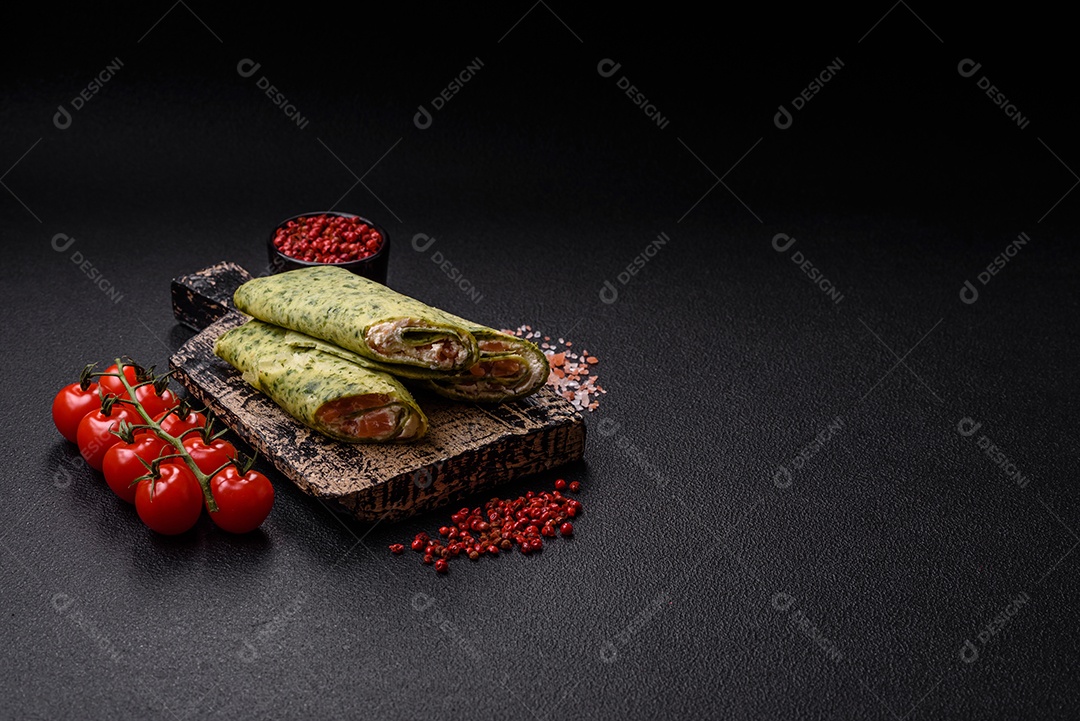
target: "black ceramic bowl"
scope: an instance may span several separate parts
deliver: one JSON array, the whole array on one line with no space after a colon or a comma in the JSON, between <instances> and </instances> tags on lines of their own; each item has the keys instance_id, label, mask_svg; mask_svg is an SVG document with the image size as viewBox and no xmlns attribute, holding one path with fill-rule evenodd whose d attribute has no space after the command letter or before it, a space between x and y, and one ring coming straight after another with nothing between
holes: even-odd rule
<instances>
[{"instance_id":1,"label":"black ceramic bowl","mask_svg":"<svg viewBox=\"0 0 1080 721\"><path fill-rule=\"evenodd\" d=\"M315 266L323 266L340 267L381 284L386 284L390 239L383 227L366 218L354 214L332 211L320 211L295 215L278 223L270 234L267 244L271 270L275 273ZM274 240L277 231L291 221L301 218L308 218L319 215L325 215L356 218L378 231L383 239L381 247L372 255L362 259L340 263L325 263L300 260L284 254L275 247Z\"/></svg>"}]
</instances>

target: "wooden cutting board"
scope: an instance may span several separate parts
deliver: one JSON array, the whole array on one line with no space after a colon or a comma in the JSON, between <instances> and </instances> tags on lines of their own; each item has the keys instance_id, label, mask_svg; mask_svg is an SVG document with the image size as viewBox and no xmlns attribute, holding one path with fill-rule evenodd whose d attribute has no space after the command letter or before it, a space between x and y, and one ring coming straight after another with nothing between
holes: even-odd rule
<instances>
[{"instance_id":1,"label":"wooden cutting board","mask_svg":"<svg viewBox=\"0 0 1080 721\"><path fill-rule=\"evenodd\" d=\"M323 436L286 415L276 404L243 381L240 373L212 353L217 336L248 319L231 305L232 293L251 275L234 263L222 263L172 281L173 312L178 320L200 332L169 359L178 381L200 402L206 405L236 434L253 447L305 493L338 503L360 520L397 519L461 499L476 492L517 477L549 469L583 458L586 431L581 414L548 387L523 400L497 405L454 402L431 394L414 393L431 422L428 434L419 441L403 444L346 444Z\"/></svg>"}]
</instances>

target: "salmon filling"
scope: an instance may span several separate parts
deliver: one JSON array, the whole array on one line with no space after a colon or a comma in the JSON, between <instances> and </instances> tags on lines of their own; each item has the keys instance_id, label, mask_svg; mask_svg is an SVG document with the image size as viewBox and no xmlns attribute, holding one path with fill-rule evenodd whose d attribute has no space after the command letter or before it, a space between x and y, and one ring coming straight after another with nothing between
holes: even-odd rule
<instances>
[{"instance_id":1,"label":"salmon filling","mask_svg":"<svg viewBox=\"0 0 1080 721\"><path fill-rule=\"evenodd\" d=\"M468 372L478 378L493 378L506 381L511 381L519 378L528 371L528 367L522 358L511 358L486 361L482 361L471 367Z\"/></svg>"},{"instance_id":2,"label":"salmon filling","mask_svg":"<svg viewBox=\"0 0 1080 721\"><path fill-rule=\"evenodd\" d=\"M529 365L521 356L487 359L482 360L468 369L468 373L478 379L489 378L507 382L511 382L519 379L529 372ZM516 352L520 350L514 343L497 339L485 339L477 342L481 354L491 356Z\"/></svg>"},{"instance_id":3,"label":"salmon filling","mask_svg":"<svg viewBox=\"0 0 1080 721\"><path fill-rule=\"evenodd\" d=\"M478 341L479 350L483 353L493 354L506 353L519 350L519 346L515 343L497 339L485 339Z\"/></svg>"},{"instance_id":4,"label":"salmon filling","mask_svg":"<svg viewBox=\"0 0 1080 721\"><path fill-rule=\"evenodd\" d=\"M408 440L416 436L419 424L417 418L399 403L393 402L386 394L366 394L355 396L350 396L324 404L316 413L316 420L327 428L342 436L371 441Z\"/></svg>"},{"instance_id":5,"label":"salmon filling","mask_svg":"<svg viewBox=\"0 0 1080 721\"><path fill-rule=\"evenodd\" d=\"M459 395L476 400L485 400L504 397L508 394L514 394L521 388L531 387L537 384L547 371L546 365L541 363L530 363L530 355L513 355L523 350L514 342L497 339L485 339L478 342L481 354L495 357L482 360L469 368L467 372L458 374L453 381L433 381L433 384L453 389Z\"/></svg>"}]
</instances>

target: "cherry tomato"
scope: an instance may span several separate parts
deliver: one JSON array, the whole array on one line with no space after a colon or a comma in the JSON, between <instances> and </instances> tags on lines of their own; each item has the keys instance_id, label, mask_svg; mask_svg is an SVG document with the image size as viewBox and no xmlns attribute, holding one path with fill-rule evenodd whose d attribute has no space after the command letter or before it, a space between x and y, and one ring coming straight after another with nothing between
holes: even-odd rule
<instances>
[{"instance_id":1,"label":"cherry tomato","mask_svg":"<svg viewBox=\"0 0 1080 721\"><path fill-rule=\"evenodd\" d=\"M140 458L149 463L159 456L168 445L154 434L143 434L136 437L134 443L130 444L122 442L112 446L105 452L102 468L107 484L122 500L134 504L137 486L132 483L135 479L148 473Z\"/></svg>"},{"instance_id":2,"label":"cherry tomato","mask_svg":"<svg viewBox=\"0 0 1080 721\"><path fill-rule=\"evenodd\" d=\"M152 384L150 385L142 386L136 389L136 398L142 405L147 414L152 418L162 415L166 411L176 407L179 403L179 399L169 389L165 389L161 395L156 394Z\"/></svg>"},{"instance_id":3,"label":"cherry tomato","mask_svg":"<svg viewBox=\"0 0 1080 721\"><path fill-rule=\"evenodd\" d=\"M86 415L100 409L100 398L98 394L98 385L92 382L84 392L78 382L63 387L54 399L52 407L52 416L57 429L66 440L73 442L77 441L77 433L79 424Z\"/></svg>"},{"instance_id":4,"label":"cherry tomato","mask_svg":"<svg viewBox=\"0 0 1080 721\"><path fill-rule=\"evenodd\" d=\"M213 476L211 480L211 491L219 510L209 514L212 521L219 527L228 532L240 534L252 531L259 527L268 515L273 504L274 492L272 484L266 476L254 470L250 470L243 475L232 465Z\"/></svg>"},{"instance_id":5,"label":"cherry tomato","mask_svg":"<svg viewBox=\"0 0 1080 721\"><path fill-rule=\"evenodd\" d=\"M164 431L170 435L178 437L187 430L204 427L206 423L206 419L203 414L191 410L186 417L181 418L176 414L170 414L166 417L162 418L163 414L155 416L155 420L159 423Z\"/></svg>"},{"instance_id":6,"label":"cherry tomato","mask_svg":"<svg viewBox=\"0 0 1080 721\"><path fill-rule=\"evenodd\" d=\"M116 395L121 398L129 399L130 397L121 381L118 377L110 376L103 376L98 379L98 383L101 387L103 393ZM136 371L134 366L129 365L124 367L124 375L128 382L133 385L138 382L136 378ZM118 373L118 368L115 363L106 369L105 373Z\"/></svg>"},{"instance_id":7,"label":"cherry tomato","mask_svg":"<svg viewBox=\"0 0 1080 721\"><path fill-rule=\"evenodd\" d=\"M183 445L202 472L208 474L213 473L230 460L237 457L237 451L231 443L221 438L213 440L210 444L206 444L201 436L197 434L191 434L183 439Z\"/></svg>"},{"instance_id":8,"label":"cherry tomato","mask_svg":"<svg viewBox=\"0 0 1080 721\"><path fill-rule=\"evenodd\" d=\"M160 468L161 478L155 481L147 480L140 481L136 488L135 505L137 513L142 521L151 529L161 534L172 535L183 533L195 525L201 514L204 498L200 485L188 467L165 462ZM151 487L154 493L151 498Z\"/></svg>"},{"instance_id":9,"label":"cherry tomato","mask_svg":"<svg viewBox=\"0 0 1080 721\"><path fill-rule=\"evenodd\" d=\"M110 432L117 429L120 420L125 419L132 423L138 423L141 419L134 416L133 411L118 405L112 407L110 416L103 415L100 410L89 413L80 421L76 436L80 452L89 465L96 470L101 470L105 454L110 447L122 442L120 438Z\"/></svg>"}]
</instances>

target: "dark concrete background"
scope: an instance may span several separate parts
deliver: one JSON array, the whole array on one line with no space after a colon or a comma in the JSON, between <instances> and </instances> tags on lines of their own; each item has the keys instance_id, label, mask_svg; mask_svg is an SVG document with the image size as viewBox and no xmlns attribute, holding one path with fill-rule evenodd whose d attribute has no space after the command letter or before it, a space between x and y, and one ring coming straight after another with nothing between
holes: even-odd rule
<instances>
[{"instance_id":1,"label":"dark concrete background","mask_svg":"<svg viewBox=\"0 0 1080 721\"><path fill-rule=\"evenodd\" d=\"M1077 337L1076 154L1070 20L1031 9L993 16L980 5L949 18L904 2L851 11L762 9L752 16L686 9L532 5L409 6L343 15L328 5L227 16L210 7L184 2L135 9L41 9L9 27L3 76L0 300L7 472L0 483L0 589L6 612L0 632L2 718L566 718L1075 718L1077 705ZM128 354L159 367L190 334L170 317L168 280L227 258L261 271L266 234L280 218L330 206L378 218L394 238L390 286L491 326L531 325L596 353L606 396L590 416L586 462L564 473L586 484L576 536L535 556L455 563L446 577L385 547L439 526L443 512L371 528L340 517L274 475L279 498L261 533L236 539L207 521L180 539L155 538L58 436L47 413L53 394L87 362ZM412 117L476 57L484 65L423 130ZM473 304L410 240L420 232L484 294ZM844 65L783 130L772 117L838 57ZM118 57L122 66L61 130L53 116ZM977 87L984 75L1031 121L1021 129ZM617 86L624 75L669 121L660 129ZM299 129L256 85L271 81L308 121ZM661 232L671 239L624 285L617 277ZM977 276L1023 232L1029 239L984 286ZM70 258L77 250L115 290L116 303ZM792 259L807 261L843 295L836 303ZM548 487L552 474L507 485L504 495ZM262 64L249 79L236 72L243 58ZM974 304L960 300L965 280L980 290ZM607 58L622 65L609 79L596 69ZM61 254L51 244L60 232L76 240ZM606 280L620 291L614 304L599 297ZM971 78L957 71L965 58L982 64Z\"/></svg>"}]
</instances>

